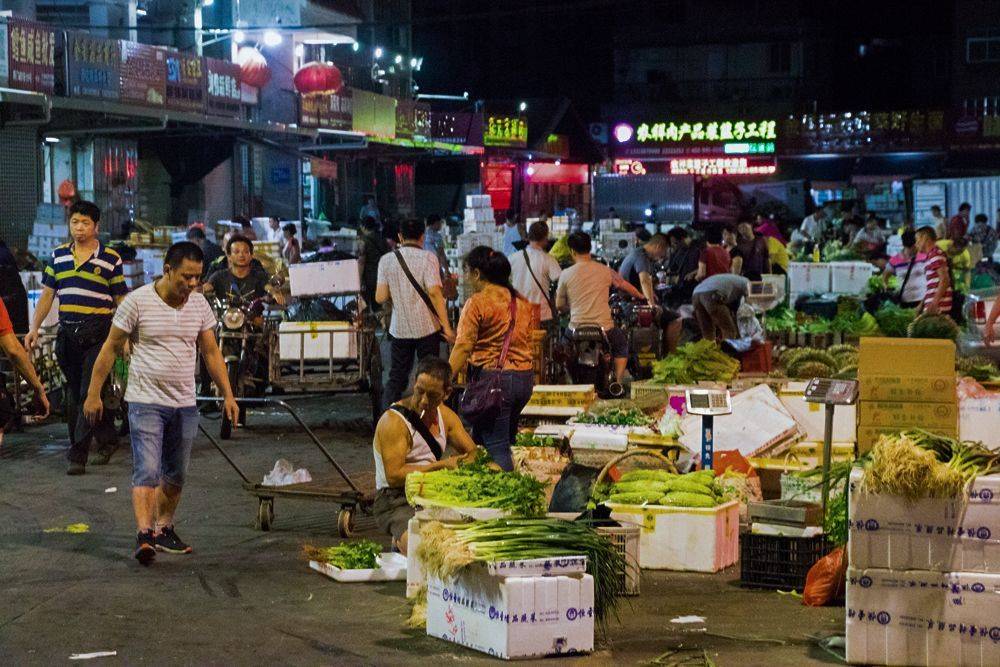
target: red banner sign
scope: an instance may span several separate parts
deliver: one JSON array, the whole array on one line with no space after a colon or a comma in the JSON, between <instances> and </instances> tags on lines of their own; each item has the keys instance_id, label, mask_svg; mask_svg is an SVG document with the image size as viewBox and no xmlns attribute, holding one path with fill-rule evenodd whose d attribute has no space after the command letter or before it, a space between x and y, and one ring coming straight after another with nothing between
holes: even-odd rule
<instances>
[{"instance_id":1,"label":"red banner sign","mask_svg":"<svg viewBox=\"0 0 1000 667\"><path fill-rule=\"evenodd\" d=\"M44 25L17 19L10 19L7 26L9 47L9 84L13 88L51 94L55 92L55 56L58 35L55 30Z\"/></svg>"}]
</instances>

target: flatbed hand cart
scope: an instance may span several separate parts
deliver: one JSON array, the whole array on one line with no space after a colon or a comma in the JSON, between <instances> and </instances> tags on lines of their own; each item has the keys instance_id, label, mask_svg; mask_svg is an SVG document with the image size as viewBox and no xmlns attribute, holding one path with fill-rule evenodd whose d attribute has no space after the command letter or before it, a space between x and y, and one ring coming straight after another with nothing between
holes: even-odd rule
<instances>
[{"instance_id":1,"label":"flatbed hand cart","mask_svg":"<svg viewBox=\"0 0 1000 667\"><path fill-rule=\"evenodd\" d=\"M356 513L360 511L367 513L371 510L372 495L361 490L348 474L337 462L311 429L306 425L294 409L284 401L270 398L244 398L236 400L239 404L276 406L285 409L305 432L334 468L335 473L309 482L280 486L270 486L252 481L220 444L203 426L199 425L199 429L243 480L243 487L258 500L258 509L254 523L256 528L263 531L269 531L274 521L274 501L277 496L303 500L317 500L335 503L341 506L338 516L338 531L341 537L350 537L353 533ZM223 398L211 397L198 397L198 401L210 401L221 402Z\"/></svg>"}]
</instances>

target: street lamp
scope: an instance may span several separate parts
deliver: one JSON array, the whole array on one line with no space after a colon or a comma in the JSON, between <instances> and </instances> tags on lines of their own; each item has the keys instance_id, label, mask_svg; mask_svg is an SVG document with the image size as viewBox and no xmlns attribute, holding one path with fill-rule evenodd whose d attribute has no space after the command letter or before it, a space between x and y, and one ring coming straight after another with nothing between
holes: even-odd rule
<instances>
[{"instance_id":1,"label":"street lamp","mask_svg":"<svg viewBox=\"0 0 1000 667\"><path fill-rule=\"evenodd\" d=\"M527 108L527 103L522 101L519 105L519 111L521 112L525 112Z\"/></svg>"},{"instance_id":2,"label":"street lamp","mask_svg":"<svg viewBox=\"0 0 1000 667\"><path fill-rule=\"evenodd\" d=\"M382 47L376 47L374 51L374 57L375 59L379 59L383 56L384 52Z\"/></svg>"},{"instance_id":3,"label":"street lamp","mask_svg":"<svg viewBox=\"0 0 1000 667\"><path fill-rule=\"evenodd\" d=\"M401 64L403 60L403 59L402 55L398 54L397 54L394 59L395 64Z\"/></svg>"},{"instance_id":4,"label":"street lamp","mask_svg":"<svg viewBox=\"0 0 1000 667\"><path fill-rule=\"evenodd\" d=\"M263 42L266 46L275 47L282 43L282 38L281 34L274 30L270 29L263 32Z\"/></svg>"},{"instance_id":5,"label":"street lamp","mask_svg":"<svg viewBox=\"0 0 1000 667\"><path fill-rule=\"evenodd\" d=\"M233 42L237 44L242 44L246 40L246 36L244 30L234 30L232 37Z\"/></svg>"}]
</instances>

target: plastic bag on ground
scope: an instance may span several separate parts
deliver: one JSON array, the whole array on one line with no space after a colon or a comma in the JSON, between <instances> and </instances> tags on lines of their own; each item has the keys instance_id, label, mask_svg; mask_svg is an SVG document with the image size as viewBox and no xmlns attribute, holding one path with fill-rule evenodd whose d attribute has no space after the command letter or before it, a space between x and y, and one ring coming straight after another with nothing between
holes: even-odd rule
<instances>
[{"instance_id":1,"label":"plastic bag on ground","mask_svg":"<svg viewBox=\"0 0 1000 667\"><path fill-rule=\"evenodd\" d=\"M803 595L803 604L809 606L825 606L842 595L844 589L848 562L844 548L838 547L818 561L812 566L807 574Z\"/></svg>"},{"instance_id":2,"label":"plastic bag on ground","mask_svg":"<svg viewBox=\"0 0 1000 667\"><path fill-rule=\"evenodd\" d=\"M279 459L276 462L272 471L266 474L263 479L263 485L268 486L282 486L312 481L310 473L304 468L296 470L290 462L284 459Z\"/></svg>"}]
</instances>

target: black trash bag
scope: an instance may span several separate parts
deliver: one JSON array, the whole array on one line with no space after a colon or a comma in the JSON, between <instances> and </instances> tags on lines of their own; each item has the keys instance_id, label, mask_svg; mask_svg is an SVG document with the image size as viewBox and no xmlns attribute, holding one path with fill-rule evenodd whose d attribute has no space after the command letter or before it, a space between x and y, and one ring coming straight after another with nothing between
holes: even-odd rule
<instances>
[{"instance_id":1,"label":"black trash bag","mask_svg":"<svg viewBox=\"0 0 1000 667\"><path fill-rule=\"evenodd\" d=\"M555 487L549 506L549 512L584 512L591 497L591 491L600 473L600 469L585 466L575 463L570 463L564 470Z\"/></svg>"}]
</instances>

